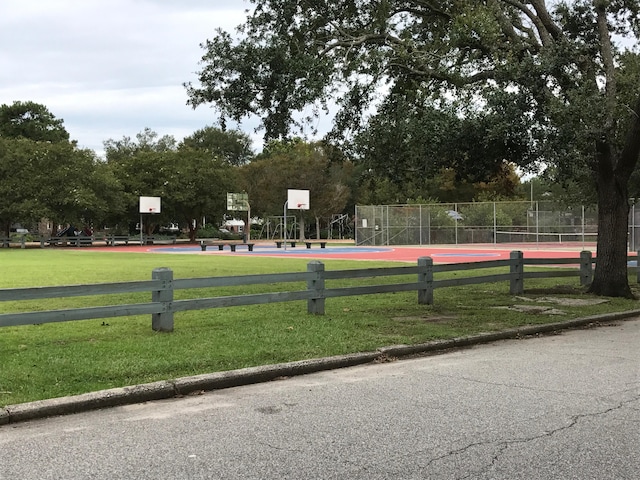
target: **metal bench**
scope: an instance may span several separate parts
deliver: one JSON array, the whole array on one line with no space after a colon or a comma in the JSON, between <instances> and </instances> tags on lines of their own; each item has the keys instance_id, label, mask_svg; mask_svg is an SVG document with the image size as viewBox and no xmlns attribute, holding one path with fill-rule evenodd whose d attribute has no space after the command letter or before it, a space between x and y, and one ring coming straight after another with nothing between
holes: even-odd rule
<instances>
[{"instance_id":1,"label":"metal bench","mask_svg":"<svg viewBox=\"0 0 640 480\"><path fill-rule=\"evenodd\" d=\"M94 239L90 236L54 236L50 237L44 237L40 238L40 245L42 249L46 246L74 246L78 247L83 246L92 246Z\"/></svg>"},{"instance_id":2,"label":"metal bench","mask_svg":"<svg viewBox=\"0 0 640 480\"><path fill-rule=\"evenodd\" d=\"M118 243L123 243L124 245L128 245L129 241L131 241L131 237L128 235L118 235L112 234L106 236L105 239L107 246L114 246ZM137 239L139 242L139 237Z\"/></svg>"},{"instance_id":3,"label":"metal bench","mask_svg":"<svg viewBox=\"0 0 640 480\"><path fill-rule=\"evenodd\" d=\"M144 238L144 244L150 245L157 244L177 244L177 236L173 235L174 236L167 236L159 235L161 236L149 235L145 235Z\"/></svg>"},{"instance_id":4,"label":"metal bench","mask_svg":"<svg viewBox=\"0 0 640 480\"><path fill-rule=\"evenodd\" d=\"M282 248L282 247L285 242L285 241L281 240L277 240L275 241L277 249L278 248ZM286 243L287 243L292 247L296 247L297 240L286 240Z\"/></svg>"},{"instance_id":5,"label":"metal bench","mask_svg":"<svg viewBox=\"0 0 640 480\"><path fill-rule=\"evenodd\" d=\"M217 246L221 252L223 250L225 245L229 246L232 252L235 252L237 246L247 246L248 251L252 252L255 244L247 242L240 241L226 240L200 240L201 251L206 251L207 246Z\"/></svg>"},{"instance_id":6,"label":"metal bench","mask_svg":"<svg viewBox=\"0 0 640 480\"><path fill-rule=\"evenodd\" d=\"M325 248L327 243L328 242L324 241L317 240L315 241L305 241L306 247L308 249L310 249L313 244L315 244L320 245L320 248Z\"/></svg>"}]
</instances>

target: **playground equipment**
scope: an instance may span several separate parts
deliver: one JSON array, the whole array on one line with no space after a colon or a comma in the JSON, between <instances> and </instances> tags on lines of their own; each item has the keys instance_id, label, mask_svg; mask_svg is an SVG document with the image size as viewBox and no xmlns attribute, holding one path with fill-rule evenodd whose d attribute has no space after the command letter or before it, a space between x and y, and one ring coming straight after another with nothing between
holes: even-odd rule
<instances>
[{"instance_id":1,"label":"playground equipment","mask_svg":"<svg viewBox=\"0 0 640 480\"><path fill-rule=\"evenodd\" d=\"M328 238L333 240L333 233L335 227L337 229L338 239L348 238L352 236L352 230L350 224L350 217L346 214L334 214L329 224L328 233Z\"/></svg>"},{"instance_id":2,"label":"playground equipment","mask_svg":"<svg viewBox=\"0 0 640 480\"><path fill-rule=\"evenodd\" d=\"M258 238L264 238L269 240L284 239L284 216L275 216L271 217L268 217L263 221L261 230ZM294 217L287 216L286 238L295 238L295 232L297 231L298 227L297 219Z\"/></svg>"}]
</instances>

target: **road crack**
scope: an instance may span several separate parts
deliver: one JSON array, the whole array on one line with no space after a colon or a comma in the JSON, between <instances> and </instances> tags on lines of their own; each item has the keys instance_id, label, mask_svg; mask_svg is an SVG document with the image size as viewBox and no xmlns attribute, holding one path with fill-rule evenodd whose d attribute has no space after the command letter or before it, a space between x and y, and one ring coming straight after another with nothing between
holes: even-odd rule
<instances>
[{"instance_id":1,"label":"road crack","mask_svg":"<svg viewBox=\"0 0 640 480\"><path fill-rule=\"evenodd\" d=\"M426 469L438 462L456 456L464 454L473 448L489 446L495 448L495 453L485 467L479 470L467 473L461 477L457 477L457 480L466 480L477 477L486 473L500 461L501 457L511 446L525 444L534 441L554 436L570 430L580 423L583 419L603 416L624 408L629 407L636 411L632 404L640 401L640 393L632 398L622 401L615 405L597 412L579 414L571 416L568 424L541 433L536 435L508 440L490 440L474 442L459 448L453 449L432 459L426 465Z\"/></svg>"}]
</instances>

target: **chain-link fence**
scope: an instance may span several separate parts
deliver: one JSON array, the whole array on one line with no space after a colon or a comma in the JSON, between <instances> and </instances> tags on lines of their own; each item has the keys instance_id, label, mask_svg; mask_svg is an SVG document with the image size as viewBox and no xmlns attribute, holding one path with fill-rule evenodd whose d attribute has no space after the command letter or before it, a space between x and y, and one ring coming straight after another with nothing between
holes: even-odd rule
<instances>
[{"instance_id":1,"label":"chain-link fence","mask_svg":"<svg viewBox=\"0 0 640 480\"><path fill-rule=\"evenodd\" d=\"M595 242L597 237L597 210L588 207L562 208L551 202L476 202L443 204L356 206L356 245L423 245L484 243L489 244L520 243L528 242L570 244ZM630 235L634 237L637 222L631 222ZM635 219L635 208L632 208L631 220ZM640 208L638 213L640 221Z\"/></svg>"}]
</instances>

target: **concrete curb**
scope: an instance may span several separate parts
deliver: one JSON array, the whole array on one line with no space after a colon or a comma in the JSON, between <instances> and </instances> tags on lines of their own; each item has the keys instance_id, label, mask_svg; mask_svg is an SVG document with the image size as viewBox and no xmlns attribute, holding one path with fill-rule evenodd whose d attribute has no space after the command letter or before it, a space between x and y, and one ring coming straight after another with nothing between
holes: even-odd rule
<instances>
[{"instance_id":1,"label":"concrete curb","mask_svg":"<svg viewBox=\"0 0 640 480\"><path fill-rule=\"evenodd\" d=\"M498 341L518 338L593 325L608 323L640 316L640 309L631 311L597 315L560 322L522 327L496 332L412 345L397 345L379 348L375 351L351 354L220 372L100 391L77 395L6 406L0 409L0 425L4 425L53 416L64 415L104 408L171 398L201 391L209 391L269 381L280 378L303 375L316 372L365 364L384 358L441 352L449 350Z\"/></svg>"}]
</instances>

